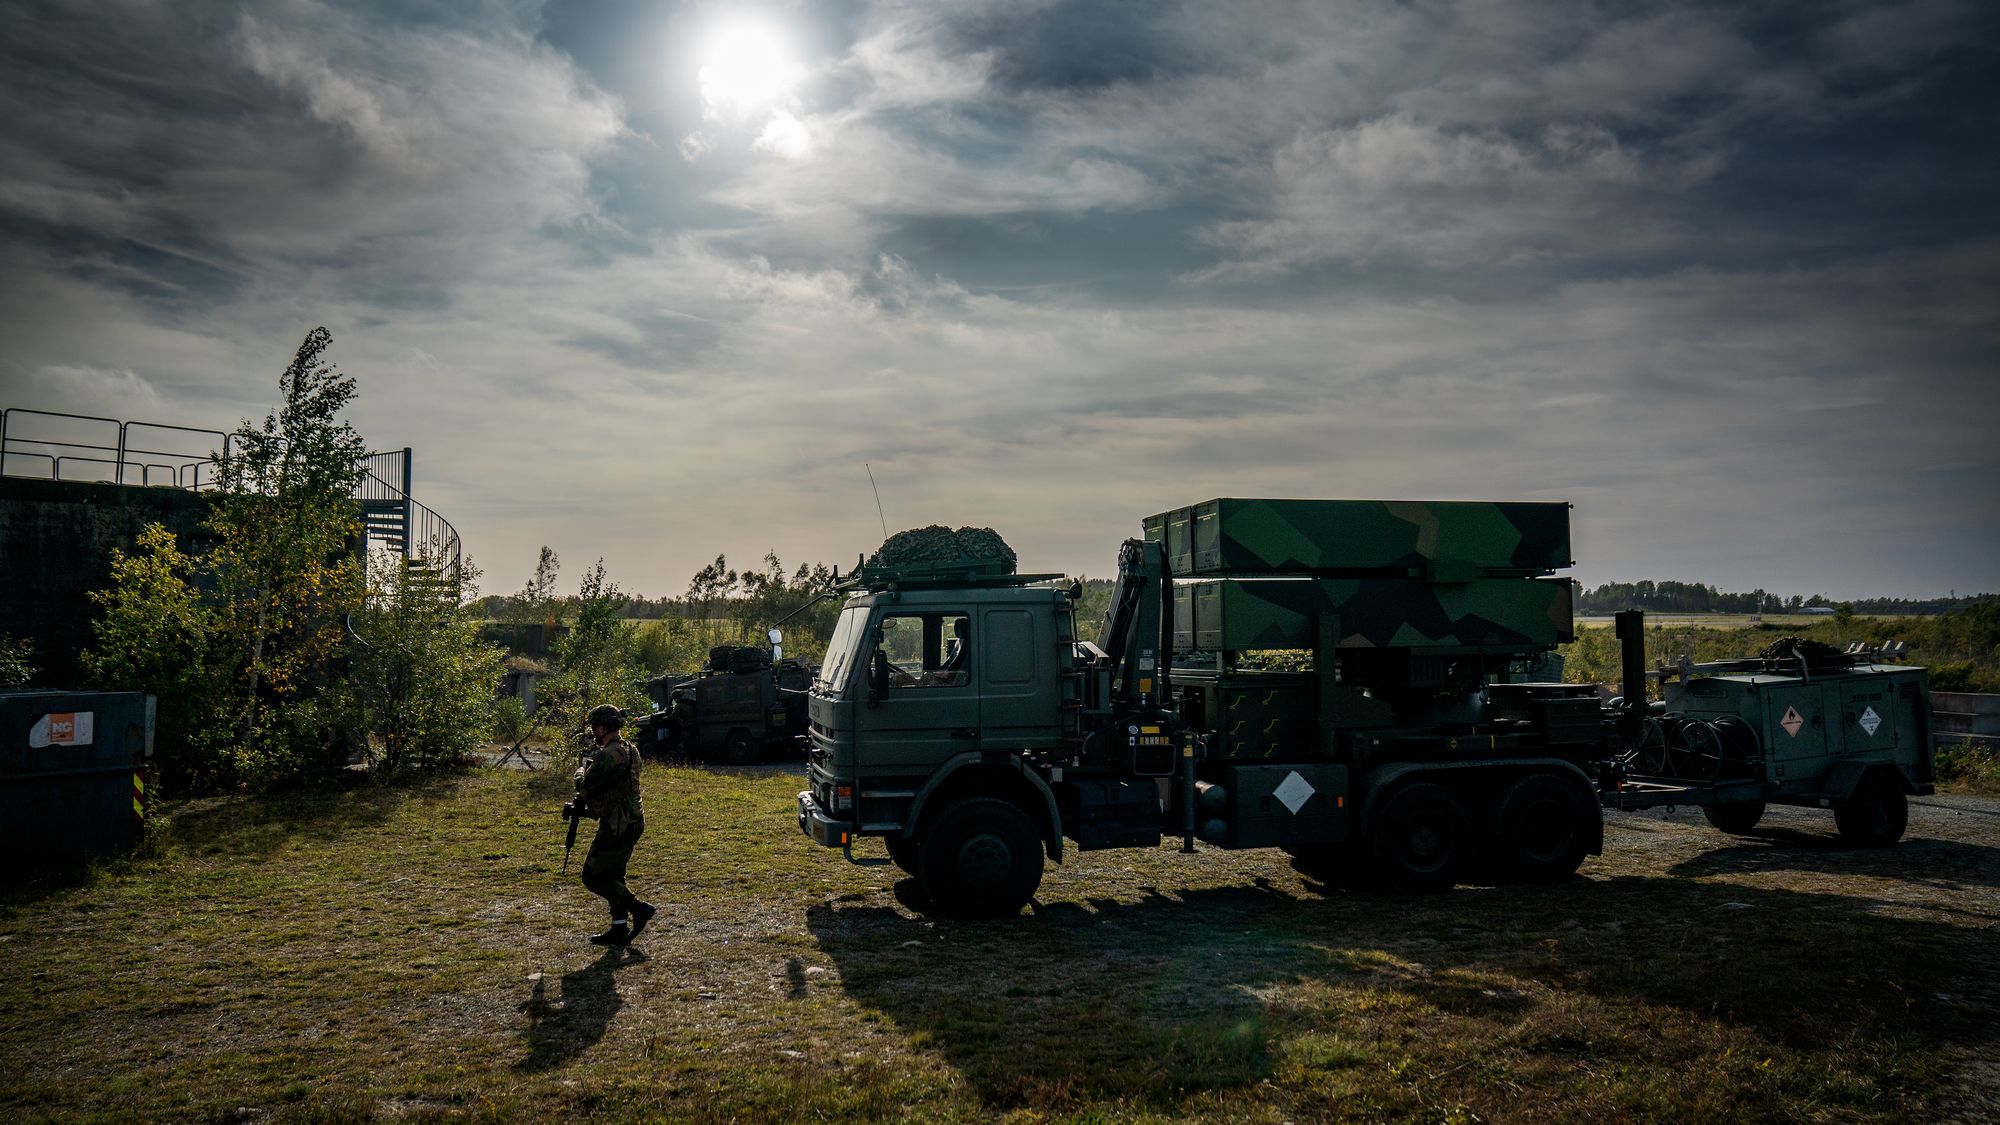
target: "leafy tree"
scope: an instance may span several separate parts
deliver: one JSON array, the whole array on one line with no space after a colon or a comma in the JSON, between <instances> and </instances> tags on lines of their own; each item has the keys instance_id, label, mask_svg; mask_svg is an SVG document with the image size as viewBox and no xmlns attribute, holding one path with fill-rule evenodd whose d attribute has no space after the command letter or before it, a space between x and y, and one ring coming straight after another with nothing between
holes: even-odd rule
<instances>
[{"instance_id":1,"label":"leafy tree","mask_svg":"<svg viewBox=\"0 0 2000 1125\"><path fill-rule=\"evenodd\" d=\"M646 710L646 701L641 685L646 672L638 664L636 628L621 617L626 598L606 574L602 558L582 578L569 630L554 643L555 672L539 689L545 704L555 709L557 721L565 727L578 727L589 708L601 703L612 703L629 709Z\"/></svg>"},{"instance_id":2,"label":"leafy tree","mask_svg":"<svg viewBox=\"0 0 2000 1125\"><path fill-rule=\"evenodd\" d=\"M146 691L156 697L155 777L168 792L209 788L235 780L216 751L226 729L220 707L223 695L216 668L217 612L204 601L196 583L196 561L180 551L174 534L156 522L141 529L134 552L112 551L111 585L88 595L98 608L92 645L79 655L82 669L91 682L107 689Z\"/></svg>"},{"instance_id":3,"label":"leafy tree","mask_svg":"<svg viewBox=\"0 0 2000 1125\"><path fill-rule=\"evenodd\" d=\"M461 564L458 584L438 577L445 565L426 554L405 564L399 558L378 569L387 582L371 592L364 610L356 616L357 649L353 662L354 687L369 730L374 734L369 751L371 763L382 771L429 770L461 764L490 727L495 687L499 680L503 650L480 642L478 616L460 598L471 595L478 572L468 561Z\"/></svg>"},{"instance_id":4,"label":"leafy tree","mask_svg":"<svg viewBox=\"0 0 2000 1125\"><path fill-rule=\"evenodd\" d=\"M343 620L361 607L362 563L353 550L361 525L352 494L364 471L365 443L338 414L356 396L355 382L321 358L332 337L323 327L308 334L279 380L283 404L256 427L247 421L232 434L233 451L218 465L219 496L207 525L219 536L208 562L216 584L216 651L227 685L226 712L238 726L239 737L231 748L237 771L248 781L266 783L338 769L346 760L351 732L342 723L330 666L343 647Z\"/></svg>"},{"instance_id":5,"label":"leafy tree","mask_svg":"<svg viewBox=\"0 0 2000 1125\"><path fill-rule=\"evenodd\" d=\"M430 575L391 567L392 583L364 604L358 509L351 496L363 471L364 443L339 414L355 395L355 383L322 359L331 337L322 327L308 334L279 380L283 403L258 426L246 422L232 435L229 457L218 457L218 488L207 523L217 541L201 559L185 555L163 527L147 527L133 553L115 554L111 585L93 594L100 616L83 665L98 684L147 690L159 699L156 758L168 791L291 783L329 775L345 766L354 749L375 746L374 759L389 769L448 764L483 728L484 716L471 709L489 700L498 659L472 642L456 587ZM373 643L351 662L346 636L349 621Z\"/></svg>"},{"instance_id":6,"label":"leafy tree","mask_svg":"<svg viewBox=\"0 0 2000 1125\"><path fill-rule=\"evenodd\" d=\"M560 598L554 593L560 566L558 554L549 546L543 545L533 574L521 591L508 600L504 620L517 624L540 624L553 631L559 616Z\"/></svg>"},{"instance_id":7,"label":"leafy tree","mask_svg":"<svg viewBox=\"0 0 2000 1125\"><path fill-rule=\"evenodd\" d=\"M32 640L15 638L7 634L0 634L0 689L24 687L29 684L36 674L36 669L33 663L34 647Z\"/></svg>"}]
</instances>

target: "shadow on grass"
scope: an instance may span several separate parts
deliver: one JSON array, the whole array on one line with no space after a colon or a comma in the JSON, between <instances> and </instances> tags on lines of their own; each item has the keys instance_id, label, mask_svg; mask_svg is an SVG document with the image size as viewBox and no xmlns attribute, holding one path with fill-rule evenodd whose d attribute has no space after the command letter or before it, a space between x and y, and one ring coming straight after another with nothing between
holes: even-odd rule
<instances>
[{"instance_id":1,"label":"shadow on grass","mask_svg":"<svg viewBox=\"0 0 2000 1125\"><path fill-rule=\"evenodd\" d=\"M515 1070L539 1072L561 1067L601 1040L622 1003L613 975L618 968L646 961L646 954L634 947L609 947L591 964L563 975L560 1002L551 1004L545 993L545 981L537 977L530 998L519 1007L529 1018L529 1055L515 1064Z\"/></svg>"},{"instance_id":2,"label":"shadow on grass","mask_svg":"<svg viewBox=\"0 0 2000 1125\"><path fill-rule=\"evenodd\" d=\"M2000 951L2000 934L1882 915L1869 900L1647 877L1622 877L1534 887L1471 888L1419 898L1294 894L1270 884L1173 892L1148 887L1142 900L1036 903L1031 916L993 922L929 922L889 908L824 904L809 909L807 923L851 995L943 1054L991 1109L1059 1110L1083 1099L1122 1099L1168 1115L1204 1093L1252 1086L1275 1075L1294 1037L1336 1031L1369 1042L1389 1013L1423 1005L1472 1022L1471 1033L1568 1060L1585 1055L1607 1066L1643 1065L1650 1008L1669 1007L1802 1051L1970 1043L1982 1026L1970 1010L1939 995ZM1598 1036L1537 1038L1529 1010L1554 992L1613 1002ZM906 904L922 905L913 880L896 888Z\"/></svg>"},{"instance_id":3,"label":"shadow on grass","mask_svg":"<svg viewBox=\"0 0 2000 1125\"><path fill-rule=\"evenodd\" d=\"M371 782L344 788L163 802L150 816L145 837L133 852L47 870L19 869L0 876L0 905L21 906L90 883L102 875L134 872L164 855L265 855L297 839L333 843L353 830L385 824L405 802L445 802L457 796L463 775L448 775L429 778Z\"/></svg>"},{"instance_id":4,"label":"shadow on grass","mask_svg":"<svg viewBox=\"0 0 2000 1125\"><path fill-rule=\"evenodd\" d=\"M346 790L218 799L190 803L169 811L167 842L173 847L194 853L256 854L270 851L299 838L329 843L356 829L384 825L405 802L442 802L456 797L463 779L455 775L430 779L368 784Z\"/></svg>"},{"instance_id":5,"label":"shadow on grass","mask_svg":"<svg viewBox=\"0 0 2000 1125\"><path fill-rule=\"evenodd\" d=\"M1733 845L1709 850L1669 868L1674 876L1697 876L1764 871L1789 871L1841 876L1865 876L1908 881L1924 885L1951 885L2000 886L2000 848L1956 841L1913 838L1887 848L1859 848L1832 836L1787 829L1762 829L1744 833Z\"/></svg>"}]
</instances>

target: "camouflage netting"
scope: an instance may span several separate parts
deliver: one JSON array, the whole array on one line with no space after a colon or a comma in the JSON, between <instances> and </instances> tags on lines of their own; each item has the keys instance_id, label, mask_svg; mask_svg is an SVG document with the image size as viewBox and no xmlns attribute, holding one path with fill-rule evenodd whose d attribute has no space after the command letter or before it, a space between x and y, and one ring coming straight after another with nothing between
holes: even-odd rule
<instances>
[{"instance_id":1,"label":"camouflage netting","mask_svg":"<svg viewBox=\"0 0 2000 1125\"><path fill-rule=\"evenodd\" d=\"M1797 637L1786 637L1775 641L1761 651L1760 656L1767 660L1791 660L1803 657L1809 671L1836 670L1851 667L1854 662L1852 657L1824 643Z\"/></svg>"},{"instance_id":2,"label":"camouflage netting","mask_svg":"<svg viewBox=\"0 0 2000 1125\"><path fill-rule=\"evenodd\" d=\"M1014 573L1018 557L1000 535L989 528L962 527L955 531L940 524L927 527L903 531L890 536L866 562L869 567L894 567L925 563L945 563L966 560L1004 559L1007 573Z\"/></svg>"}]
</instances>

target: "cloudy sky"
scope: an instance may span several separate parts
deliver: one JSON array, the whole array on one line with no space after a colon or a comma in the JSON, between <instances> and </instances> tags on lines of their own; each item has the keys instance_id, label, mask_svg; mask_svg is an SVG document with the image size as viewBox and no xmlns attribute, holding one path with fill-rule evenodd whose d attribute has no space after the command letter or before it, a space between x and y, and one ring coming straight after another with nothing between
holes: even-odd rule
<instances>
[{"instance_id":1,"label":"cloudy sky","mask_svg":"<svg viewBox=\"0 0 2000 1125\"><path fill-rule=\"evenodd\" d=\"M626 589L670 595L714 554L847 563L882 538L868 465L890 529L940 522L998 528L1031 569L1104 574L1143 515L1219 495L1569 500L1582 580L1664 578L1847 596L2000 589L2000 129L2000 16L1980 0L1675 3L1488 0L1324 3L857 0L826 4L131 2L13 2L0 21L0 404L225 429L273 404L277 374L307 330L322 323L362 392L351 417L374 448L415 447L417 496L458 526L494 591L518 588L545 542L576 572L598 555Z\"/></svg>"}]
</instances>

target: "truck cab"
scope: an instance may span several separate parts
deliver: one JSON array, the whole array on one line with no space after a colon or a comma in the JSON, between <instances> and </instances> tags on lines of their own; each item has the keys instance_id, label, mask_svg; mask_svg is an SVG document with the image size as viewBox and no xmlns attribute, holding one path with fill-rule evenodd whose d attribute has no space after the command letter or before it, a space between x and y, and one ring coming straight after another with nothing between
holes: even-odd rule
<instances>
[{"instance_id":1,"label":"truck cab","mask_svg":"<svg viewBox=\"0 0 2000 1125\"><path fill-rule=\"evenodd\" d=\"M801 824L819 843L851 849L856 835L886 837L893 858L914 872L917 825L960 794L989 790L1024 798L1030 810L1052 808L1049 786L1027 766L1057 755L1075 728L1074 708L1065 710L1065 687L1076 665L1073 601L1066 590L1030 579L1017 582L933 585L903 583L850 597L837 622L823 663L808 692L809 791L801 796ZM1053 817L1030 817L1032 845L1059 857L1060 846Z\"/></svg>"}]
</instances>

